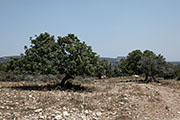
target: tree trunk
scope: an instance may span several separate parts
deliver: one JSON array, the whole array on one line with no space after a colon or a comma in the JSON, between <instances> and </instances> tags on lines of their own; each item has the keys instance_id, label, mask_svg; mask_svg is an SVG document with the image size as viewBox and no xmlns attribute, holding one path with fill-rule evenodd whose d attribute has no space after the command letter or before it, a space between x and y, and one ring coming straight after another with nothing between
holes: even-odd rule
<instances>
[{"instance_id":1,"label":"tree trunk","mask_svg":"<svg viewBox=\"0 0 180 120\"><path fill-rule=\"evenodd\" d=\"M160 83L160 81L156 79L154 75L152 73L152 82L155 82Z\"/></svg>"},{"instance_id":2,"label":"tree trunk","mask_svg":"<svg viewBox=\"0 0 180 120\"><path fill-rule=\"evenodd\" d=\"M66 75L62 80L60 84L61 87L62 85L62 87L66 85L66 81L70 79L73 79L73 77L69 75Z\"/></svg>"},{"instance_id":3,"label":"tree trunk","mask_svg":"<svg viewBox=\"0 0 180 120\"><path fill-rule=\"evenodd\" d=\"M145 82L148 82L148 74L145 74Z\"/></svg>"},{"instance_id":4,"label":"tree trunk","mask_svg":"<svg viewBox=\"0 0 180 120\"><path fill-rule=\"evenodd\" d=\"M151 79L152 77L152 82L155 82L156 80L153 74L152 73Z\"/></svg>"}]
</instances>

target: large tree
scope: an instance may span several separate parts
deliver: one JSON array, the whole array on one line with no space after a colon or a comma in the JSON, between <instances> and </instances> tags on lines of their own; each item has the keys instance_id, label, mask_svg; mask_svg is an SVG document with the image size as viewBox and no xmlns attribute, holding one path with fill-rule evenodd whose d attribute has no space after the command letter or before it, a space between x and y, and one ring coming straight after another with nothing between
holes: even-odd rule
<instances>
[{"instance_id":1,"label":"large tree","mask_svg":"<svg viewBox=\"0 0 180 120\"><path fill-rule=\"evenodd\" d=\"M25 54L20 57L22 58L17 59L13 59L9 61L8 66L8 70L10 70L16 73L21 74L65 74L65 76L61 83L61 85L65 85L65 83L68 79L73 78L78 75L95 75L98 69L99 61L99 55L98 57L94 51L93 53L91 46L86 45L85 42L81 42L76 36L72 34L68 34L67 36L63 37L58 37L58 38L57 42L54 37L47 33L43 33L33 39L31 37L31 43L30 48L29 48L25 46Z\"/></svg>"}]
</instances>

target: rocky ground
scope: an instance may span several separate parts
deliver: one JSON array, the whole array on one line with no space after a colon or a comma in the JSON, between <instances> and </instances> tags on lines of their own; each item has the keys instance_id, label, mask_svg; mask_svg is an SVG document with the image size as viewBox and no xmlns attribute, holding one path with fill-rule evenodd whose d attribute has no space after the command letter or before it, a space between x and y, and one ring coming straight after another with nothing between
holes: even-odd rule
<instances>
[{"instance_id":1,"label":"rocky ground","mask_svg":"<svg viewBox=\"0 0 180 120\"><path fill-rule=\"evenodd\" d=\"M80 91L70 90L64 90L48 89L47 84L50 83L36 82L0 82L0 120L180 120L180 82L173 80L164 81L161 83L151 83L147 84L143 83L129 81L129 82L121 78L114 78L110 79L99 80L88 83L81 83L86 88Z\"/></svg>"}]
</instances>

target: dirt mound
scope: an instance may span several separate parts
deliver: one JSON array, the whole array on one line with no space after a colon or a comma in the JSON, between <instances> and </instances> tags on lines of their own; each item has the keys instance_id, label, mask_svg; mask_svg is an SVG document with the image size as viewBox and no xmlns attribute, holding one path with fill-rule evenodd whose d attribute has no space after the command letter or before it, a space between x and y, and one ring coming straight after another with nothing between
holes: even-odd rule
<instances>
[{"instance_id":1,"label":"dirt mound","mask_svg":"<svg viewBox=\"0 0 180 120\"><path fill-rule=\"evenodd\" d=\"M146 84L131 82L122 82L123 80L119 78L113 78L99 81L95 81L90 83L83 83L84 87L92 88L94 91L85 91L77 92L79 91L60 90L56 90L16 89L22 86L39 86L43 88L42 86L47 86L47 83L19 82L0 82L0 119L15 119L22 120L26 119L30 120L39 119L47 119L62 120L60 119L71 120L73 119L78 120L115 120L180 120L180 90L172 87L172 85L160 83L161 84ZM178 86L178 83L175 85Z\"/></svg>"}]
</instances>

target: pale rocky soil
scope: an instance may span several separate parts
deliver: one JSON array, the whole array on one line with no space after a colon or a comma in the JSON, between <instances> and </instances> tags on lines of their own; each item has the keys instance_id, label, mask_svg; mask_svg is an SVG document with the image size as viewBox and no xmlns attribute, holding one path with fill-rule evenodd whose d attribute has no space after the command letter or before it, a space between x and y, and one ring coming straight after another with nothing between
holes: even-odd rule
<instances>
[{"instance_id":1,"label":"pale rocky soil","mask_svg":"<svg viewBox=\"0 0 180 120\"><path fill-rule=\"evenodd\" d=\"M94 81L90 83L83 83L83 87L84 86L90 89L86 91L58 90L47 90L46 88L39 90L28 86L43 86L48 83L32 82L0 82L0 120L180 120L180 82L173 80L165 81L162 83L153 83L149 84L133 82L121 82L124 80L116 77L111 79L106 79L99 81ZM21 90L21 86L25 86Z\"/></svg>"}]
</instances>

